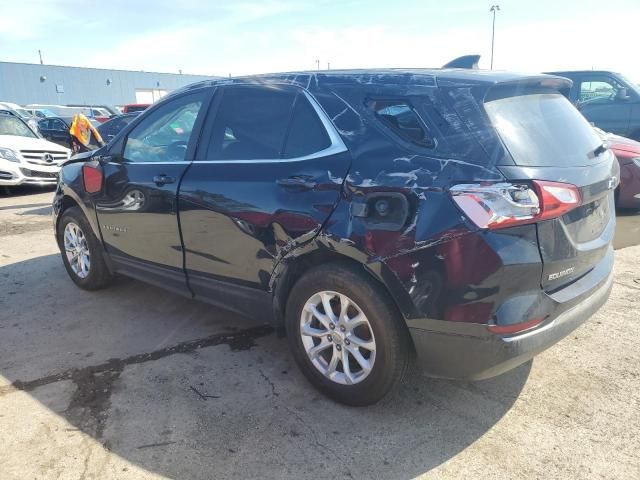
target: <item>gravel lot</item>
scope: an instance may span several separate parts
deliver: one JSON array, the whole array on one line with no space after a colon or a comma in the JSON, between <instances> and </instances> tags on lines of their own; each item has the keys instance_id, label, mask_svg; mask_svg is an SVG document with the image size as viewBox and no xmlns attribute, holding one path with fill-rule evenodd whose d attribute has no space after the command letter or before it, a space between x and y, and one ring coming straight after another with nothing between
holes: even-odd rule
<instances>
[{"instance_id":1,"label":"gravel lot","mask_svg":"<svg viewBox=\"0 0 640 480\"><path fill-rule=\"evenodd\" d=\"M640 245L640 214L627 212L619 216L615 286L609 302L590 322L533 361L497 378L474 384L428 379L415 374L396 395L371 408L349 408L335 404L318 395L297 370L284 342L269 329L241 317L125 278L108 290L90 293L77 289L67 277L53 239L50 216L51 191L22 190L13 196L0 195L0 479L179 478L183 479L264 478L506 478L640 478Z\"/></svg>"}]
</instances>

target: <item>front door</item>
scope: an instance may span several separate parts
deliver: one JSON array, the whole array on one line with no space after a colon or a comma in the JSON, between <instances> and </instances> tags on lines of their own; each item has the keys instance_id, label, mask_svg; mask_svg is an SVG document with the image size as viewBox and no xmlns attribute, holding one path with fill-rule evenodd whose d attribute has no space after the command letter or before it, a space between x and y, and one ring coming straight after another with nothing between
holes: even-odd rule
<instances>
[{"instance_id":1,"label":"front door","mask_svg":"<svg viewBox=\"0 0 640 480\"><path fill-rule=\"evenodd\" d=\"M271 275L278 260L297 244L314 237L331 213L339 197L343 181L350 164L350 157L337 132L313 99L300 89L290 86L233 85L221 88L213 103L212 114L205 125L197 155L183 179L179 193L180 214L185 252L185 265L191 287L196 296L251 315L268 313L271 309L267 292Z\"/></svg>"},{"instance_id":2,"label":"front door","mask_svg":"<svg viewBox=\"0 0 640 480\"><path fill-rule=\"evenodd\" d=\"M103 166L105 181L103 189L96 203L97 215L105 246L118 269L132 276L183 292L188 291L183 271L183 258L177 212L177 191L179 183L192 158L198 131L202 122L208 90L200 90L171 99L159 105L140 119L122 141L113 146Z\"/></svg>"},{"instance_id":3,"label":"front door","mask_svg":"<svg viewBox=\"0 0 640 480\"><path fill-rule=\"evenodd\" d=\"M605 131L624 136L628 134L632 105L630 99L621 97L623 86L611 77L600 75L585 75L579 79L578 102L577 107L589 122Z\"/></svg>"}]
</instances>

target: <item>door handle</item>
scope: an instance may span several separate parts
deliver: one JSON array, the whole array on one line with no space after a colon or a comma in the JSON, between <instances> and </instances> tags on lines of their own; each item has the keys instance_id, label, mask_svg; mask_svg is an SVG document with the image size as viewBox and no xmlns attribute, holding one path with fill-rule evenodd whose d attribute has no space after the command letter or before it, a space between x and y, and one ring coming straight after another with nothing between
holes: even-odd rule
<instances>
[{"instance_id":1,"label":"door handle","mask_svg":"<svg viewBox=\"0 0 640 480\"><path fill-rule=\"evenodd\" d=\"M163 174L161 175L155 176L153 177L153 181L156 185L160 186L173 183L175 182L175 178Z\"/></svg>"},{"instance_id":2,"label":"door handle","mask_svg":"<svg viewBox=\"0 0 640 480\"><path fill-rule=\"evenodd\" d=\"M286 188L293 188L306 189L310 190L315 188L318 184L309 177L297 176L281 179L277 180L278 185L282 186Z\"/></svg>"}]
</instances>

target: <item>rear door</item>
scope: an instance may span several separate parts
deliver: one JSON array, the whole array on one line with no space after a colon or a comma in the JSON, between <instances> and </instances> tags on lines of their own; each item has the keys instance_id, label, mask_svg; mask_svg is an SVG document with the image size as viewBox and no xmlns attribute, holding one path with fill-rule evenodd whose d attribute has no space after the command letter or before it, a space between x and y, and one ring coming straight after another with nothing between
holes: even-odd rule
<instances>
[{"instance_id":1,"label":"rear door","mask_svg":"<svg viewBox=\"0 0 640 480\"><path fill-rule=\"evenodd\" d=\"M196 157L182 181L179 198L182 231L185 248L185 265L191 287L196 295L248 314L265 313L261 308L270 308L267 292L275 262L296 245L313 237L330 214L339 198L342 181L350 165L350 157L338 134L317 103L301 89L291 86L234 85L225 87L217 93Z\"/></svg>"},{"instance_id":2,"label":"rear door","mask_svg":"<svg viewBox=\"0 0 640 480\"><path fill-rule=\"evenodd\" d=\"M209 96L209 90L201 90L181 95L160 104L141 119L124 138L110 147L109 157L103 158L104 186L96 202L97 215L105 246L118 268L132 276L182 292L188 291L183 270L183 257L177 211L177 192L179 183L192 158Z\"/></svg>"},{"instance_id":3,"label":"rear door","mask_svg":"<svg viewBox=\"0 0 640 480\"><path fill-rule=\"evenodd\" d=\"M611 152L600 148L602 142L591 127L561 94L549 92L536 92L529 94L495 98L485 103L485 109L513 159L515 165L499 167L508 180L543 180L574 185L580 194L580 206L560 217L537 222L538 240L543 265L542 287L548 291L554 291L585 275L607 256L612 256L612 242L615 226L615 214L613 202L613 190L617 184L618 164Z\"/></svg>"}]
</instances>

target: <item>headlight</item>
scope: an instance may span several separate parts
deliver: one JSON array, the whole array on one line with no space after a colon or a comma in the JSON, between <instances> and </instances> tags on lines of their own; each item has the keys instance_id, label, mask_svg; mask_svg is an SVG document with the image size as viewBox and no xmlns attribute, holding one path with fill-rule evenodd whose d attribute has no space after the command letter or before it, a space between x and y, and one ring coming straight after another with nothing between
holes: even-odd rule
<instances>
[{"instance_id":1,"label":"headlight","mask_svg":"<svg viewBox=\"0 0 640 480\"><path fill-rule=\"evenodd\" d=\"M19 163L20 161L15 151L5 148L0 148L0 159L3 159L14 162Z\"/></svg>"},{"instance_id":2,"label":"headlight","mask_svg":"<svg viewBox=\"0 0 640 480\"><path fill-rule=\"evenodd\" d=\"M640 167L640 157L635 157L637 158L633 158L632 160L635 164L636 166Z\"/></svg>"}]
</instances>

